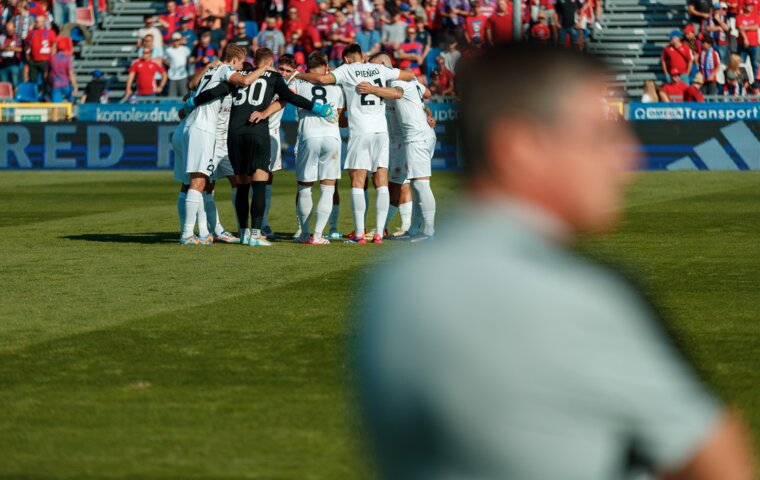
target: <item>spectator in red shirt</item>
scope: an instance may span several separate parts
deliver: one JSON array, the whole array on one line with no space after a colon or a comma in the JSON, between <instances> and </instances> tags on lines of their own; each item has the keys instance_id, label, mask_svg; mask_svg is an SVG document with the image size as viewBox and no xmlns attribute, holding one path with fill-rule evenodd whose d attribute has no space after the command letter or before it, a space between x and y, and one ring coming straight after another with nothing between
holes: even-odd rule
<instances>
[{"instance_id":1,"label":"spectator in red shirt","mask_svg":"<svg viewBox=\"0 0 760 480\"><path fill-rule=\"evenodd\" d=\"M345 15L341 10L337 10L335 14L335 23L333 24L331 38L332 42L331 57L333 61L340 61L342 58L343 50L350 44L354 43L355 34L352 26L347 20Z\"/></svg>"},{"instance_id":2,"label":"spectator in red shirt","mask_svg":"<svg viewBox=\"0 0 760 480\"><path fill-rule=\"evenodd\" d=\"M395 54L397 60L399 60L399 68L409 68L413 70L416 75L421 75L420 67L423 57L422 57L424 45L416 41L416 27L410 26L407 30L407 34L406 41L401 44Z\"/></svg>"},{"instance_id":3,"label":"spectator in red shirt","mask_svg":"<svg viewBox=\"0 0 760 480\"><path fill-rule=\"evenodd\" d=\"M507 4L507 0L498 0L496 6L496 11L493 15L489 17L486 26L486 38L489 45L511 42L513 38L513 12L511 3Z\"/></svg>"},{"instance_id":4,"label":"spectator in red shirt","mask_svg":"<svg viewBox=\"0 0 760 480\"><path fill-rule=\"evenodd\" d=\"M739 45L738 52L741 56L743 62L749 57L753 72L756 77L758 73L758 52L760 51L758 37L758 28L760 28L760 20L754 9L755 5L755 0L745 0L744 8L744 12L736 17L736 25L739 31Z\"/></svg>"},{"instance_id":5,"label":"spectator in red shirt","mask_svg":"<svg viewBox=\"0 0 760 480\"><path fill-rule=\"evenodd\" d=\"M298 16L302 21L304 25L310 23L313 15L320 13L316 0L289 0L287 5L288 9L292 8L296 8L298 11Z\"/></svg>"},{"instance_id":6,"label":"spectator in red shirt","mask_svg":"<svg viewBox=\"0 0 760 480\"><path fill-rule=\"evenodd\" d=\"M131 99L133 92L133 82L137 83L136 95L141 96L154 96L162 91L167 81L167 74L164 68L159 64L153 60L151 52L147 49L143 51L142 57L133 63L129 70L126 88L125 99ZM156 79L158 73L161 79L158 87L156 84Z\"/></svg>"},{"instance_id":7,"label":"spectator in red shirt","mask_svg":"<svg viewBox=\"0 0 760 480\"><path fill-rule=\"evenodd\" d=\"M47 71L49 60L53 53L53 47L57 41L57 36L55 31L46 27L46 18L38 15L35 19L35 25L26 40L27 50L27 61L24 70L24 79L33 83L37 83L41 75L44 76Z\"/></svg>"},{"instance_id":8,"label":"spectator in red shirt","mask_svg":"<svg viewBox=\"0 0 760 480\"><path fill-rule=\"evenodd\" d=\"M50 58L48 77L51 89L51 100L55 103L60 103L66 101L73 101L78 89L71 56L72 50L72 45L70 39L66 37L60 37L57 43L57 52Z\"/></svg>"},{"instance_id":9,"label":"spectator in red shirt","mask_svg":"<svg viewBox=\"0 0 760 480\"><path fill-rule=\"evenodd\" d=\"M195 4L192 0L182 0L182 4L178 7L178 11L182 19L183 25L188 25L191 29L195 26L195 22L197 17L197 12ZM188 47L192 47L189 44Z\"/></svg>"},{"instance_id":10,"label":"spectator in red shirt","mask_svg":"<svg viewBox=\"0 0 760 480\"><path fill-rule=\"evenodd\" d=\"M162 35L163 41L167 45L171 44L171 38L173 33L180 30L182 21L182 15L178 12L175 0L167 0L166 5L167 13L160 16L158 21L163 29Z\"/></svg>"},{"instance_id":11,"label":"spectator in red shirt","mask_svg":"<svg viewBox=\"0 0 760 480\"><path fill-rule=\"evenodd\" d=\"M705 99L701 91L700 91L703 86L703 77L701 73L697 73L694 77L690 86L688 86L684 93L683 98L683 102L698 102L702 103L705 102Z\"/></svg>"},{"instance_id":12,"label":"spectator in red shirt","mask_svg":"<svg viewBox=\"0 0 760 480\"><path fill-rule=\"evenodd\" d=\"M465 37L468 43L475 46L478 46L483 44L485 40L485 36L486 24L489 18L481 13L481 5L477 2L473 7L474 15L467 18L466 20Z\"/></svg>"},{"instance_id":13,"label":"spectator in red shirt","mask_svg":"<svg viewBox=\"0 0 760 480\"><path fill-rule=\"evenodd\" d=\"M670 78L670 82L663 85L662 90L667 96L670 102L682 102L683 100L684 94L688 87L688 85L679 78L679 71L675 69L672 69L669 76Z\"/></svg>"},{"instance_id":14,"label":"spectator in red shirt","mask_svg":"<svg viewBox=\"0 0 760 480\"><path fill-rule=\"evenodd\" d=\"M304 24L300 19L298 9L294 7L289 7L287 20L286 20L283 32L286 42L294 45L300 43L301 39L304 34Z\"/></svg>"},{"instance_id":15,"label":"spectator in red shirt","mask_svg":"<svg viewBox=\"0 0 760 480\"><path fill-rule=\"evenodd\" d=\"M430 87L432 92L436 95L454 95L455 88L454 75L451 71L446 68L444 56L436 56L436 68L431 74Z\"/></svg>"},{"instance_id":16,"label":"spectator in red shirt","mask_svg":"<svg viewBox=\"0 0 760 480\"><path fill-rule=\"evenodd\" d=\"M538 15L538 21L530 30L530 40L536 42L536 43L547 44L550 42L552 35L552 31L548 25L548 21L547 16L545 12L540 12Z\"/></svg>"},{"instance_id":17,"label":"spectator in red shirt","mask_svg":"<svg viewBox=\"0 0 760 480\"><path fill-rule=\"evenodd\" d=\"M681 42L681 32L677 30L673 30L670 34L670 44L664 47L661 57L661 65L664 72L669 83L671 71L677 71L682 81L687 82L693 63L692 52L688 45Z\"/></svg>"}]
</instances>

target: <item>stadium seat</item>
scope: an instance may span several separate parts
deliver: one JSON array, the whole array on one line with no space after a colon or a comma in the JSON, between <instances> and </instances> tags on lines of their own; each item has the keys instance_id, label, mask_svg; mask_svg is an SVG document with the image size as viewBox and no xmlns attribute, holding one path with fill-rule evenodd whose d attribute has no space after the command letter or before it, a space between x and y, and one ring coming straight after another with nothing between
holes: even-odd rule
<instances>
[{"instance_id":1,"label":"stadium seat","mask_svg":"<svg viewBox=\"0 0 760 480\"><path fill-rule=\"evenodd\" d=\"M90 27L94 26L95 22L94 19L94 15L92 9L88 7L80 7L76 9L76 23L77 23L83 26Z\"/></svg>"},{"instance_id":2,"label":"stadium seat","mask_svg":"<svg viewBox=\"0 0 760 480\"><path fill-rule=\"evenodd\" d=\"M39 98L38 99L37 89L34 83L29 82L25 82L18 85L18 87L14 101L23 103L28 102L37 102Z\"/></svg>"},{"instance_id":3,"label":"stadium seat","mask_svg":"<svg viewBox=\"0 0 760 480\"><path fill-rule=\"evenodd\" d=\"M8 82L0 82L0 101L4 101L13 100L14 96L13 89L13 85Z\"/></svg>"}]
</instances>

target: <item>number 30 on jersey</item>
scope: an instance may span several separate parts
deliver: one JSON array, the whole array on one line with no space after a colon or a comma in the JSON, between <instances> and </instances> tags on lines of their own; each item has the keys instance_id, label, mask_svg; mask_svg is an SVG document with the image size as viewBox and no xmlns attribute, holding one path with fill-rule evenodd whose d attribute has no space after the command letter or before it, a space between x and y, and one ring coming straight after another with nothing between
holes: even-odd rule
<instances>
[{"instance_id":1,"label":"number 30 on jersey","mask_svg":"<svg viewBox=\"0 0 760 480\"><path fill-rule=\"evenodd\" d=\"M237 90L233 103L238 106L247 103L254 107L262 105L266 91L267 82L263 79L258 79L250 86Z\"/></svg>"}]
</instances>

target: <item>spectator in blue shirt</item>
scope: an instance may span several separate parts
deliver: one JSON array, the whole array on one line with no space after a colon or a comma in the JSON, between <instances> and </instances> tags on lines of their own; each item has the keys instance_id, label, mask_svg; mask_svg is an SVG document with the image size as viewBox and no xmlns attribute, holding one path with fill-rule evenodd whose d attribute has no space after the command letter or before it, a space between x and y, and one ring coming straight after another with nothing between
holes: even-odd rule
<instances>
[{"instance_id":1,"label":"spectator in blue shirt","mask_svg":"<svg viewBox=\"0 0 760 480\"><path fill-rule=\"evenodd\" d=\"M375 21L373 17L367 16L364 21L360 30L356 33L355 38L356 43L359 44L362 50L368 57L380 51L381 45L381 36L379 31L375 27Z\"/></svg>"}]
</instances>

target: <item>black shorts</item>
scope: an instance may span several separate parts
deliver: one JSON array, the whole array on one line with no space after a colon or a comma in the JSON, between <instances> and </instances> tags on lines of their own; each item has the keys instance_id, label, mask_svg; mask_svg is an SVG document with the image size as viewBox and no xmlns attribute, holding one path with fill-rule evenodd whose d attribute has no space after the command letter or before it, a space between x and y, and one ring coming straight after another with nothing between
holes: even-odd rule
<instances>
[{"instance_id":1,"label":"black shorts","mask_svg":"<svg viewBox=\"0 0 760 480\"><path fill-rule=\"evenodd\" d=\"M270 172L271 141L267 130L266 135L246 134L240 134L236 135L231 132L228 137L228 154L233 169L236 175L246 174L251 176L255 170L260 170Z\"/></svg>"}]
</instances>

